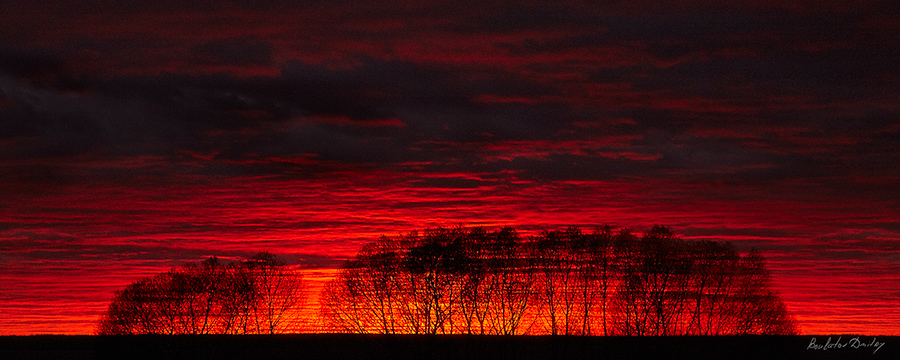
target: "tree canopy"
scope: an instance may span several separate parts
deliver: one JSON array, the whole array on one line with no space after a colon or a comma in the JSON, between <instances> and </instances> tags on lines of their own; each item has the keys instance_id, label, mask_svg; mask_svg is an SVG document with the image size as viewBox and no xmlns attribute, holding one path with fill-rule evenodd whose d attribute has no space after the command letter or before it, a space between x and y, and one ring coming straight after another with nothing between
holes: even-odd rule
<instances>
[{"instance_id":1,"label":"tree canopy","mask_svg":"<svg viewBox=\"0 0 900 360\"><path fill-rule=\"evenodd\" d=\"M283 260L269 252L262 252L242 261L223 264L217 257L211 257L198 264L188 264L161 274L136 281L116 293L106 312L99 322L97 332L102 335L145 334L271 334L295 331L295 319L300 306L306 297L301 275L287 268Z\"/></svg>"},{"instance_id":2,"label":"tree canopy","mask_svg":"<svg viewBox=\"0 0 900 360\"><path fill-rule=\"evenodd\" d=\"M577 227L548 231L526 239L511 227L490 231L481 228L439 228L382 238L365 246L356 257L345 264L337 276L327 284L320 298L320 314L328 331L361 333L448 334L656 335L795 334L797 328L779 296L771 287L770 276L758 251L740 255L730 243L710 241L686 241L676 237L667 227L657 226L639 237L626 228L615 230L605 225L587 233Z\"/></svg>"},{"instance_id":3,"label":"tree canopy","mask_svg":"<svg viewBox=\"0 0 900 360\"><path fill-rule=\"evenodd\" d=\"M778 293L772 289L770 275L760 252L753 250L741 255L730 242L682 240L666 227L656 226L639 236L627 228L595 227L587 231L578 227L545 231L525 238L513 227L494 229L456 227L441 227L380 238L365 245L356 256L344 263L334 278L327 282L319 295L318 316L303 313L302 305L306 295L302 276L274 255L264 251L250 258L226 264L214 257L136 281L117 292L98 325L97 334L270 334L300 331L298 319L314 317L324 332L400 334L458 334L513 335L519 334L648 336L687 335L796 334L797 328Z\"/></svg>"}]
</instances>

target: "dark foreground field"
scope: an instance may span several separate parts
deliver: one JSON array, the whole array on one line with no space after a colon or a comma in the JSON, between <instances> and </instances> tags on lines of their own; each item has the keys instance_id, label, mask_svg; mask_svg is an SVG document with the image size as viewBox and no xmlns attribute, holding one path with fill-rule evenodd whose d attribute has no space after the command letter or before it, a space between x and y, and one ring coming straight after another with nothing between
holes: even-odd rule
<instances>
[{"instance_id":1,"label":"dark foreground field","mask_svg":"<svg viewBox=\"0 0 900 360\"><path fill-rule=\"evenodd\" d=\"M666 359L679 358L702 359L900 359L900 337L810 336L673 337L569 337L531 336L502 337L496 336L391 336L317 335L238 336L48 336L0 337L0 359L217 359L466 359Z\"/></svg>"}]
</instances>

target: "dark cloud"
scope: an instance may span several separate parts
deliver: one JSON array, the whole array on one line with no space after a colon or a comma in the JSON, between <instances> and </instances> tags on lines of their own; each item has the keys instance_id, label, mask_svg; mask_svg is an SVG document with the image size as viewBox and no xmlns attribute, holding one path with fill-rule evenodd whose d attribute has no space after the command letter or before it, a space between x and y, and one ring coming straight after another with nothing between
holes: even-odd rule
<instances>
[{"instance_id":1,"label":"dark cloud","mask_svg":"<svg viewBox=\"0 0 900 360\"><path fill-rule=\"evenodd\" d=\"M870 134L890 136L890 108L864 118L873 118L860 128L858 117L843 117L836 121L820 121L824 117L835 117L833 98L807 97L808 109L782 109L782 100L767 98L761 89L740 93L728 79L734 71L744 77L743 88L769 85L779 76L749 76L756 66L727 66L704 61L650 70L657 75L649 79L620 69L616 82L629 84L642 95L618 110L605 109L604 102L588 103L560 94L560 84L546 84L503 71L488 72L475 68L359 58L351 69L293 62L283 66L279 75L244 78L223 73L210 75L169 74L96 79L87 93L74 96L10 79L3 90L15 105L2 109L8 120L2 128L3 137L29 141L8 156L24 158L50 158L92 153L177 156L184 153L211 154L213 160L244 164L234 172L283 172L288 163L272 164L267 159L314 156L318 161L388 165L413 161L432 160L491 171L514 169L532 177L607 178L611 176L640 176L670 172L748 176L746 180L805 177L848 172L835 162L834 148L826 148L835 134L846 134L849 147L840 148L845 164L876 161L884 157L865 157L874 151L893 152L888 142L870 142ZM639 135L643 140L615 146L556 150L555 159L513 163L517 157L481 149L486 144L515 140L521 147L540 147L540 141L589 140L592 135ZM633 118L632 122L585 130L573 124L594 120L597 116ZM631 97L627 88L610 92L610 96ZM815 141L821 141L822 151L806 152ZM815 81L808 88L821 93L822 84Z\"/></svg>"},{"instance_id":2,"label":"dark cloud","mask_svg":"<svg viewBox=\"0 0 900 360\"><path fill-rule=\"evenodd\" d=\"M238 38L234 39L220 39L209 41L197 46L194 50L200 56L205 58L208 63L213 65L224 64L235 66L264 66L272 64L272 45L264 40L257 38Z\"/></svg>"},{"instance_id":3,"label":"dark cloud","mask_svg":"<svg viewBox=\"0 0 900 360\"><path fill-rule=\"evenodd\" d=\"M7 76L17 80L26 82L34 86L66 91L74 91L83 90L87 85L83 79L71 72L66 63L60 55L52 51L36 49L25 49L0 45L0 75Z\"/></svg>"}]
</instances>

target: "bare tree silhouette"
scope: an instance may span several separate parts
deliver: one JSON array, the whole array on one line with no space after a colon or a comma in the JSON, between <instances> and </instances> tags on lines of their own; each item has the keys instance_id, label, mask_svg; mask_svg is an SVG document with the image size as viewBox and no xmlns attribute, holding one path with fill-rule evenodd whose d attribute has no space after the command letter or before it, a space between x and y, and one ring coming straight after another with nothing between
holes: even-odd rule
<instances>
[{"instance_id":1,"label":"bare tree silhouette","mask_svg":"<svg viewBox=\"0 0 900 360\"><path fill-rule=\"evenodd\" d=\"M562 230L549 230L525 239L511 226L493 230L457 226L383 237L364 246L324 287L319 297L318 315L325 331L358 333L419 334L681 335L794 334L797 328L778 294L773 290L764 259L757 250L741 256L728 242L682 240L666 227L656 225L640 237L627 228L597 227L590 233L573 226ZM226 264L214 257L139 280L118 291L97 326L97 334L270 334L296 332L306 294L302 277L272 253L261 252L251 258Z\"/></svg>"},{"instance_id":2,"label":"bare tree silhouette","mask_svg":"<svg viewBox=\"0 0 900 360\"><path fill-rule=\"evenodd\" d=\"M535 256L540 271L541 297L541 305L546 309L544 314L548 319L549 330L551 335L573 335L575 326L576 296L575 284L577 265L572 258L572 249L569 242L564 238L564 234L559 231L543 231L534 241Z\"/></svg>"},{"instance_id":3,"label":"bare tree silhouette","mask_svg":"<svg viewBox=\"0 0 900 360\"><path fill-rule=\"evenodd\" d=\"M255 314L253 318L255 325L255 333L265 333L272 334L285 332L290 330L292 325L287 321L287 317L306 297L301 276L287 268L284 260L268 252L261 252L242 263L244 268L248 269L256 300L253 307Z\"/></svg>"},{"instance_id":4,"label":"bare tree silhouette","mask_svg":"<svg viewBox=\"0 0 900 360\"><path fill-rule=\"evenodd\" d=\"M413 333L430 334L451 333L453 319L459 302L467 261L463 247L466 232L462 227L449 229L441 228L427 230L424 237L412 239L413 243L401 261L404 276L401 278L404 289L401 293L404 305L402 312Z\"/></svg>"},{"instance_id":5,"label":"bare tree silhouette","mask_svg":"<svg viewBox=\"0 0 900 360\"><path fill-rule=\"evenodd\" d=\"M729 307L735 300L733 296L735 289L739 266L740 256L731 244L702 240L691 245L690 253L693 258L694 268L691 287L693 291L690 306L691 311L688 332L701 335L718 335L728 332L727 327L734 323L735 315Z\"/></svg>"},{"instance_id":6,"label":"bare tree silhouette","mask_svg":"<svg viewBox=\"0 0 900 360\"><path fill-rule=\"evenodd\" d=\"M280 333L294 330L286 319L291 312L296 312L304 299L302 277L286 267L283 260L267 252L263 252L245 261L224 265L215 257L208 258L199 264L189 264L155 276L138 280L116 293L106 312L97 325L97 333L102 335L145 334Z\"/></svg>"},{"instance_id":7,"label":"bare tree silhouette","mask_svg":"<svg viewBox=\"0 0 900 360\"><path fill-rule=\"evenodd\" d=\"M492 289L491 296L486 296L488 317L493 325L491 333L495 333L503 335L516 335L527 312L535 300L537 295L535 272L530 259L524 255L523 247L517 232L513 228L507 227L489 234L487 242L489 250L485 254L487 262L487 276L488 288Z\"/></svg>"},{"instance_id":8,"label":"bare tree silhouette","mask_svg":"<svg viewBox=\"0 0 900 360\"><path fill-rule=\"evenodd\" d=\"M467 334L653 335L794 334L796 328L782 301L771 288L771 280L761 255L756 251L741 257L730 244L711 241L684 241L665 227L655 226L639 238L626 228L616 230L604 225L587 234L577 227L542 232L536 237L521 239L513 227L489 231L482 228L440 228L382 238L364 248L356 258L348 262L325 288L320 299L320 313L328 330L360 333Z\"/></svg>"},{"instance_id":9,"label":"bare tree silhouette","mask_svg":"<svg viewBox=\"0 0 900 360\"><path fill-rule=\"evenodd\" d=\"M465 262L464 275L460 296L459 307L461 333L482 335L492 333L494 329L488 328L489 300L493 295L495 290L494 284L488 280L488 263L487 259L491 250L489 244L489 235L484 228L478 227L470 230L469 234L464 239Z\"/></svg>"},{"instance_id":10,"label":"bare tree silhouette","mask_svg":"<svg viewBox=\"0 0 900 360\"><path fill-rule=\"evenodd\" d=\"M765 266L765 261L759 251L753 250L747 256L743 258L739 270L739 283L737 291L735 311L738 315L736 326L733 332L740 334L756 334L769 335L782 334L786 332L793 332L796 327L793 320L788 314L782 300L775 291L771 289L771 277Z\"/></svg>"}]
</instances>

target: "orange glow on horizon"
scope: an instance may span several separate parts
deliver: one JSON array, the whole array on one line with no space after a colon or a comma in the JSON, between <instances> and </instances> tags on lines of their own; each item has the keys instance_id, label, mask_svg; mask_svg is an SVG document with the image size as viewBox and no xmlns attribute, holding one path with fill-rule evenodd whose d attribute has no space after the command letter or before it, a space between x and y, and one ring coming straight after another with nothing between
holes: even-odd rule
<instances>
[{"instance_id":1,"label":"orange glow on horizon","mask_svg":"<svg viewBox=\"0 0 900 360\"><path fill-rule=\"evenodd\" d=\"M659 222L688 237L731 240L739 249L761 248L773 274L774 283L804 334L847 333L873 335L896 335L898 329L880 320L900 316L900 311L892 301L874 301L879 295L890 300L889 289L872 289L872 281L894 280L893 263L871 261L864 275L853 273L853 266L824 265L804 239L784 235L803 232L808 225L772 223L773 219L798 210L802 205L778 200L734 206L727 203L681 203L675 210L661 203L648 202L640 194L653 188L653 184L586 182L576 184L534 184L448 189L415 185L420 180L410 179L407 186L386 186L369 177L370 184L352 188L338 178L330 183L261 182L252 178L213 187L170 188L165 200L154 200L157 191L89 190L45 195L55 209L77 209L77 213L66 211L47 212L47 206L27 205L19 209L20 221L55 221L43 234L19 235L20 242L61 233L78 234L75 225L83 220L92 222L91 233L78 235L79 240L62 246L45 239L46 248L30 250L57 253L59 260L41 260L39 273L26 251L17 255L24 259L18 266L30 276L0 280L5 291L0 330L3 334L90 334L114 291L139 278L161 272L173 266L215 255L226 259L266 250L285 257L307 271L312 290L321 286L342 260L353 256L363 244L382 235L391 235L432 226L516 226L525 237L532 231L575 224L585 226L600 224L627 225L639 231ZM731 220L725 229L771 229L772 236L715 235L705 228L720 226L722 219ZM828 227L833 209L823 213L808 207L803 210L822 219L813 223ZM318 289L310 293L308 305L316 304ZM823 287L841 290L840 295L820 292ZM581 208L583 203L604 204L599 207ZM402 181L390 174L385 182ZM122 259L106 254L126 254ZM89 221L80 212L92 213ZM49 290L54 296L43 296Z\"/></svg>"}]
</instances>

